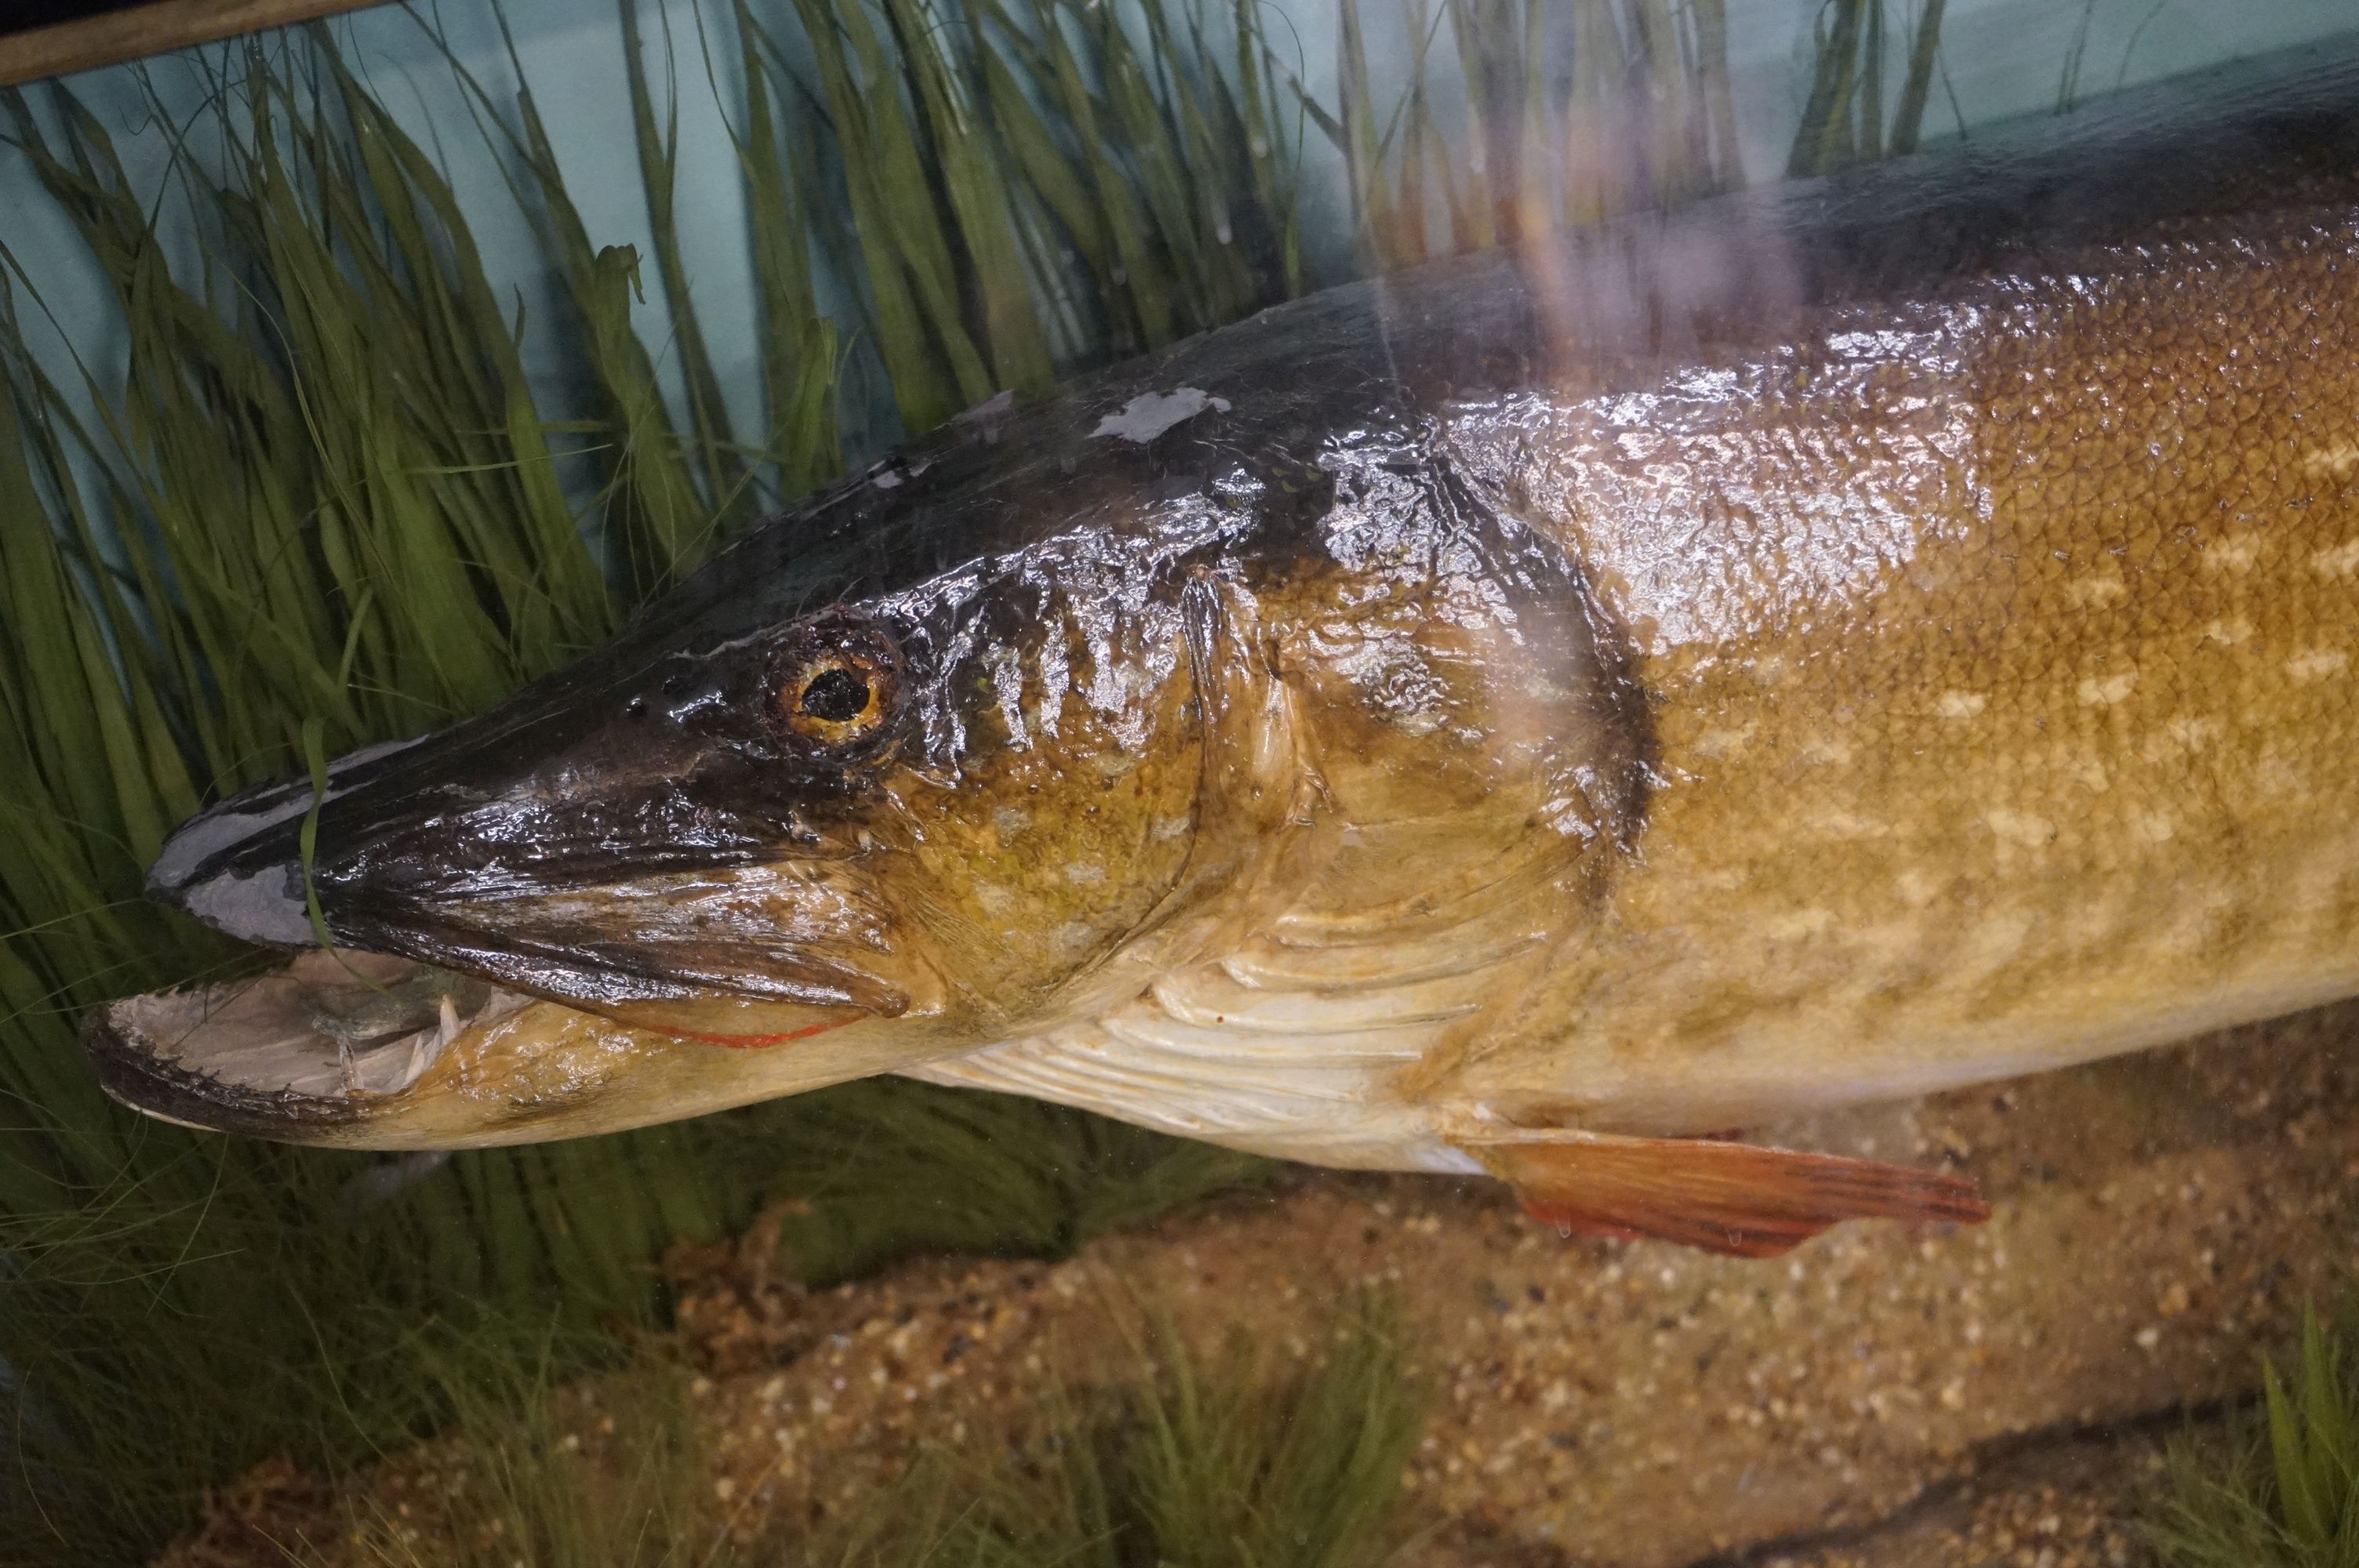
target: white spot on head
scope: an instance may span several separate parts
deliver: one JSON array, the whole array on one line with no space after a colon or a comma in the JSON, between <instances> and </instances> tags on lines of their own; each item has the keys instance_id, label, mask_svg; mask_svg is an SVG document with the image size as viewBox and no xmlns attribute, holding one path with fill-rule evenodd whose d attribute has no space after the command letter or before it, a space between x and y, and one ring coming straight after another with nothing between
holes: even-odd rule
<instances>
[{"instance_id":1,"label":"white spot on head","mask_svg":"<svg viewBox=\"0 0 2359 1568\"><path fill-rule=\"evenodd\" d=\"M2108 676L2084 678L2078 686L2078 700L2084 706L2109 706L2120 703L2129 696L2136 685L2137 677L2135 672L2125 672Z\"/></svg>"},{"instance_id":2,"label":"white spot on head","mask_svg":"<svg viewBox=\"0 0 2359 1568\"><path fill-rule=\"evenodd\" d=\"M1003 806L993 812L993 826L997 836L1003 842L1016 838L1029 827L1032 819L1028 811L1017 806Z\"/></svg>"},{"instance_id":3,"label":"white spot on head","mask_svg":"<svg viewBox=\"0 0 2359 1568\"><path fill-rule=\"evenodd\" d=\"M1105 875L1104 868L1097 862L1068 862L1063 868L1063 876L1068 882L1077 885L1093 884L1102 881Z\"/></svg>"},{"instance_id":4,"label":"white spot on head","mask_svg":"<svg viewBox=\"0 0 2359 1568\"><path fill-rule=\"evenodd\" d=\"M989 882L978 882L974 889L976 901L986 913L995 915L1004 913L1016 903L1013 894L1004 888Z\"/></svg>"},{"instance_id":5,"label":"white spot on head","mask_svg":"<svg viewBox=\"0 0 2359 1568\"><path fill-rule=\"evenodd\" d=\"M150 885L161 892L177 891L201 862L219 852L308 810L313 796L307 786L295 797L266 809L251 812L210 811L194 817L169 837L149 872Z\"/></svg>"},{"instance_id":6,"label":"white spot on head","mask_svg":"<svg viewBox=\"0 0 2359 1568\"><path fill-rule=\"evenodd\" d=\"M252 810L223 810L219 806L192 817L169 837L149 871L150 884L161 892L176 891L202 862L218 852L309 810L314 796L310 779L291 780L260 795ZM412 747L427 738L420 736L367 745L330 762L326 771L331 781L356 768ZM330 789L321 801L332 801L346 791Z\"/></svg>"},{"instance_id":7,"label":"white spot on head","mask_svg":"<svg viewBox=\"0 0 2359 1568\"><path fill-rule=\"evenodd\" d=\"M1936 703L1937 712L1944 719L1954 720L1969 719L1978 716L1988 707L1987 694L1960 690L1951 690L1942 694Z\"/></svg>"},{"instance_id":8,"label":"white spot on head","mask_svg":"<svg viewBox=\"0 0 2359 1568\"><path fill-rule=\"evenodd\" d=\"M326 769L329 779L332 780L354 768L408 749L427 739L425 734L406 739L383 741L360 748L331 762Z\"/></svg>"},{"instance_id":9,"label":"white spot on head","mask_svg":"<svg viewBox=\"0 0 2359 1568\"><path fill-rule=\"evenodd\" d=\"M1091 433L1093 438L1115 436L1141 444L1152 441L1171 427L1209 409L1225 413L1232 406L1227 399L1216 397L1194 387L1181 387L1170 393L1147 392L1136 396L1118 413L1107 414Z\"/></svg>"},{"instance_id":10,"label":"white spot on head","mask_svg":"<svg viewBox=\"0 0 2359 1568\"><path fill-rule=\"evenodd\" d=\"M317 946L294 868L281 866L249 874L219 873L189 891L184 903L190 914L231 935L249 941L287 946Z\"/></svg>"},{"instance_id":11,"label":"white spot on head","mask_svg":"<svg viewBox=\"0 0 2359 1568\"><path fill-rule=\"evenodd\" d=\"M888 467L873 475L871 481L874 487L883 490L897 487L902 481L902 476L897 470Z\"/></svg>"},{"instance_id":12,"label":"white spot on head","mask_svg":"<svg viewBox=\"0 0 2359 1568\"><path fill-rule=\"evenodd\" d=\"M2175 827L2169 814L2153 811L2138 811L2131 816L2130 824L2134 836L2141 841L2153 844L2166 843L2175 837Z\"/></svg>"},{"instance_id":13,"label":"white spot on head","mask_svg":"<svg viewBox=\"0 0 2359 1568\"><path fill-rule=\"evenodd\" d=\"M1166 841L1181 837L1190 831L1192 825L1190 818L1184 816L1168 816L1158 819L1153 825L1150 830L1152 838L1159 841Z\"/></svg>"}]
</instances>

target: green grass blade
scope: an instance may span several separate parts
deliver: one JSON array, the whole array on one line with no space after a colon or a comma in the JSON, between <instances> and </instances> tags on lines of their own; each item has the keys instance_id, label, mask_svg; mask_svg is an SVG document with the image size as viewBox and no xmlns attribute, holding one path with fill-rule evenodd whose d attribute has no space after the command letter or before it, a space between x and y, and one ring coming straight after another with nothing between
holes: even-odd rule
<instances>
[{"instance_id":1,"label":"green grass blade","mask_svg":"<svg viewBox=\"0 0 2359 1568\"><path fill-rule=\"evenodd\" d=\"M721 385L690 293L688 270L679 246L675 199L679 135L679 84L669 69L671 57L669 13L660 13L667 56L667 118L659 132L656 120L635 0L617 0L637 155L650 217L655 255L673 330L672 343L681 361L693 443L703 473L703 500L710 510L727 515L743 510L744 476Z\"/></svg>"},{"instance_id":2,"label":"green grass blade","mask_svg":"<svg viewBox=\"0 0 2359 1568\"><path fill-rule=\"evenodd\" d=\"M1897 155L1907 155L1917 150L1938 51L1946 0L1925 0L1908 45L1908 63L1900 97L1894 114L1891 150Z\"/></svg>"},{"instance_id":3,"label":"green grass blade","mask_svg":"<svg viewBox=\"0 0 2359 1568\"><path fill-rule=\"evenodd\" d=\"M762 370L768 431L764 444L778 469L778 489L783 495L799 495L841 469L840 424L835 400L837 339L833 324L820 311L813 286L804 183L796 178L792 164L781 152L758 26L745 0L736 1L746 125L735 141L747 195L754 265L762 319Z\"/></svg>"},{"instance_id":4,"label":"green grass blade","mask_svg":"<svg viewBox=\"0 0 2359 1568\"><path fill-rule=\"evenodd\" d=\"M980 299L982 337L989 351L995 384L1029 393L1044 389L1055 373L1046 338L1035 311L1027 259L1016 232L1007 161L1000 153L951 51L959 35L912 0L886 0L886 9L914 103L918 107L964 254L964 272Z\"/></svg>"}]
</instances>

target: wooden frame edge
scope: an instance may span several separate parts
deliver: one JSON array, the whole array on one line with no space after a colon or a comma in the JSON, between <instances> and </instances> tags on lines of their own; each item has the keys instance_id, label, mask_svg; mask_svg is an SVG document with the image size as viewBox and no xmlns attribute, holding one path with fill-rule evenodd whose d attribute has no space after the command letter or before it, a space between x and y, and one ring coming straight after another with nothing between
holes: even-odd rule
<instances>
[{"instance_id":1,"label":"wooden frame edge","mask_svg":"<svg viewBox=\"0 0 2359 1568\"><path fill-rule=\"evenodd\" d=\"M0 86L15 85L96 68L161 52L370 6L386 0L152 0L114 12L0 36Z\"/></svg>"}]
</instances>

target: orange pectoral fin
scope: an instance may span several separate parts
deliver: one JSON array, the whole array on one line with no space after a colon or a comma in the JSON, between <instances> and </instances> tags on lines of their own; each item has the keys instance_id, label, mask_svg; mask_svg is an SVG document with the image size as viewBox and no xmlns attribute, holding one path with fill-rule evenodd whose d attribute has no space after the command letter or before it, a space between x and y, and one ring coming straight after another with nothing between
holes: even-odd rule
<instances>
[{"instance_id":1,"label":"orange pectoral fin","mask_svg":"<svg viewBox=\"0 0 2359 1568\"><path fill-rule=\"evenodd\" d=\"M1973 1224L1987 1220L1990 1210L1969 1182L1956 1176L1870 1161L1716 1141L1576 1135L1560 1138L1466 1142L1467 1151L1515 1188L1527 1214L1571 1234L1669 1240L1727 1256L1775 1257L1842 1220L1868 1217Z\"/></svg>"}]
</instances>

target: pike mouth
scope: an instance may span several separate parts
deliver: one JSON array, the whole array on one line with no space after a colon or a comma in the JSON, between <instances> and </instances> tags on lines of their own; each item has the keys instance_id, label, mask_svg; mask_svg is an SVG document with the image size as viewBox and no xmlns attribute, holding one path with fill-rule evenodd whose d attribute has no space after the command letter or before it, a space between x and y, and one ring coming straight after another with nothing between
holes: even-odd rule
<instances>
[{"instance_id":1,"label":"pike mouth","mask_svg":"<svg viewBox=\"0 0 2359 1568\"><path fill-rule=\"evenodd\" d=\"M287 1136L293 1129L322 1129L363 1119L406 1096L462 1035L518 1012L533 1000L522 993L389 954L312 949L263 975L123 999L101 1010L88 1023L88 1043L106 1093L147 1115L201 1129Z\"/></svg>"}]
</instances>

